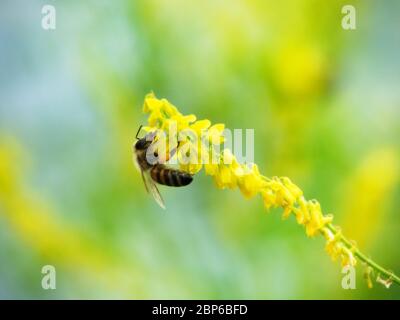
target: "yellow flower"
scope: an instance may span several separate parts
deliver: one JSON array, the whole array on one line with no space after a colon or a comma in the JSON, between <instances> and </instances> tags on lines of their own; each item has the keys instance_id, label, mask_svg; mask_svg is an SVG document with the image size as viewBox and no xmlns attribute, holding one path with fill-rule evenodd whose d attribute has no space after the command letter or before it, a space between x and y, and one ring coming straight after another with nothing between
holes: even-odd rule
<instances>
[{"instance_id":1,"label":"yellow flower","mask_svg":"<svg viewBox=\"0 0 400 320\"><path fill-rule=\"evenodd\" d=\"M340 241L340 232L333 236L331 232L328 229L327 232L329 236L329 238L326 244L326 246L325 248L330 257L335 261L339 256L341 252L341 248L342 244Z\"/></svg>"},{"instance_id":2,"label":"yellow flower","mask_svg":"<svg viewBox=\"0 0 400 320\"><path fill-rule=\"evenodd\" d=\"M307 202L303 196L302 196L298 199L299 209L299 213L296 217L299 224L306 224L310 219L310 215L309 210L307 204Z\"/></svg>"},{"instance_id":3,"label":"yellow flower","mask_svg":"<svg viewBox=\"0 0 400 320\"><path fill-rule=\"evenodd\" d=\"M250 170L245 170L248 171L241 175L239 177L238 185L241 192L246 198L251 198L261 191L261 189L265 183L261 177L260 173L259 172L257 164L253 164Z\"/></svg>"},{"instance_id":4,"label":"yellow flower","mask_svg":"<svg viewBox=\"0 0 400 320\"><path fill-rule=\"evenodd\" d=\"M211 125L210 121L206 119L197 121L194 115L183 116L177 108L164 99L160 100L150 93L145 99L143 111L149 114L147 132L159 129L165 133L166 137L156 137L160 140L172 141L177 139L179 143L172 144L177 150L176 154L180 168L192 174L199 172L204 165L206 174L212 176L218 188L222 189L229 188L239 188L244 197L251 198L260 193L266 208L279 207L283 208L283 217L287 218L293 213L298 223L305 227L306 234L310 237L320 234L326 238L326 250L333 260L340 258L343 265L356 265L355 253L357 249L346 239L342 236L340 231L331 225L333 217L322 213L320 204L315 200L306 200L301 189L293 183L286 177L279 178L275 176L271 179L261 175L256 164L250 165L240 164L229 149L219 150L220 146L224 141L223 133L224 129L224 124ZM373 263L359 255L356 256L374 268ZM400 284L400 279L387 271L385 274L395 278L396 282ZM295 91L308 91L308 88L299 88Z\"/></svg>"},{"instance_id":5,"label":"yellow flower","mask_svg":"<svg viewBox=\"0 0 400 320\"><path fill-rule=\"evenodd\" d=\"M153 93L148 93L150 94L146 95L143 107L143 112L145 113L149 113L154 111L155 110L160 110L164 102L158 99L157 99Z\"/></svg>"},{"instance_id":6,"label":"yellow flower","mask_svg":"<svg viewBox=\"0 0 400 320\"><path fill-rule=\"evenodd\" d=\"M202 150L203 152L202 156L203 156L205 171L207 175L211 175L212 176L216 175L218 171L218 167L220 162L219 157L220 159L220 155L216 155L215 153L211 153L207 151L209 150Z\"/></svg>"},{"instance_id":7,"label":"yellow flower","mask_svg":"<svg viewBox=\"0 0 400 320\"><path fill-rule=\"evenodd\" d=\"M293 196L293 197L297 199L301 197L303 194L302 190L292 182L289 178L285 177L283 177L280 179L284 185L289 191Z\"/></svg>"},{"instance_id":8,"label":"yellow flower","mask_svg":"<svg viewBox=\"0 0 400 320\"><path fill-rule=\"evenodd\" d=\"M309 201L307 204L310 214L310 220L307 222L306 227L306 232L307 236L311 237L316 235L323 225L323 219L319 203L315 201Z\"/></svg>"},{"instance_id":9,"label":"yellow flower","mask_svg":"<svg viewBox=\"0 0 400 320\"><path fill-rule=\"evenodd\" d=\"M150 127L159 127L163 120L162 117L162 115L159 109L155 109L150 115L148 119L148 123Z\"/></svg>"},{"instance_id":10,"label":"yellow flower","mask_svg":"<svg viewBox=\"0 0 400 320\"><path fill-rule=\"evenodd\" d=\"M179 165L181 170L185 171L191 174L194 174L201 170L202 166L202 164L199 153L198 154L198 149L196 145L188 141L188 142L184 143L178 148L177 155Z\"/></svg>"},{"instance_id":11,"label":"yellow flower","mask_svg":"<svg viewBox=\"0 0 400 320\"><path fill-rule=\"evenodd\" d=\"M223 164L218 165L218 170L214 176L214 180L218 188L222 189L229 188L235 188L237 185L237 178L232 171L230 167Z\"/></svg>"},{"instance_id":12,"label":"yellow flower","mask_svg":"<svg viewBox=\"0 0 400 320\"><path fill-rule=\"evenodd\" d=\"M342 260L342 266L348 266L346 265L355 266L357 262L352 251L344 246L342 246L341 256Z\"/></svg>"},{"instance_id":13,"label":"yellow flower","mask_svg":"<svg viewBox=\"0 0 400 320\"><path fill-rule=\"evenodd\" d=\"M203 131L208 129L210 127L211 123L209 120L205 119L206 120L201 120L197 121L190 125L190 129L191 129L195 132L200 136L200 135Z\"/></svg>"},{"instance_id":14,"label":"yellow flower","mask_svg":"<svg viewBox=\"0 0 400 320\"><path fill-rule=\"evenodd\" d=\"M373 288L373 283L371 278L373 271L374 270L370 267L368 265L365 269L364 273L364 277L367 283L367 285L369 289Z\"/></svg>"},{"instance_id":15,"label":"yellow flower","mask_svg":"<svg viewBox=\"0 0 400 320\"><path fill-rule=\"evenodd\" d=\"M272 189L266 188L262 190L261 191L261 195L263 199L265 207L268 209L269 209L272 207L276 207L276 194L271 190Z\"/></svg>"},{"instance_id":16,"label":"yellow flower","mask_svg":"<svg viewBox=\"0 0 400 320\"><path fill-rule=\"evenodd\" d=\"M211 126L207 132L206 134L206 138L208 139L211 144L220 144L225 141L224 140L223 132L225 128L224 124L216 124L212 126Z\"/></svg>"}]
</instances>

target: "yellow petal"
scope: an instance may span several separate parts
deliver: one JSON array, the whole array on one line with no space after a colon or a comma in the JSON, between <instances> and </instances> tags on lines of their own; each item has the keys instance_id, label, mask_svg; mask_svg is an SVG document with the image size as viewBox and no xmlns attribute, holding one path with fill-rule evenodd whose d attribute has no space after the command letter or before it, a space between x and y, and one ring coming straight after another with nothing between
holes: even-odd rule
<instances>
[{"instance_id":1,"label":"yellow petal","mask_svg":"<svg viewBox=\"0 0 400 320\"><path fill-rule=\"evenodd\" d=\"M205 130L209 128L211 124L211 122L209 120L205 119L203 120L201 120L197 121L190 126L193 130L199 133L201 133L202 130Z\"/></svg>"},{"instance_id":2,"label":"yellow petal","mask_svg":"<svg viewBox=\"0 0 400 320\"><path fill-rule=\"evenodd\" d=\"M143 112L147 113L152 111L161 109L162 105L163 107L163 102L153 96L148 96L150 97L146 97L143 107Z\"/></svg>"}]
</instances>

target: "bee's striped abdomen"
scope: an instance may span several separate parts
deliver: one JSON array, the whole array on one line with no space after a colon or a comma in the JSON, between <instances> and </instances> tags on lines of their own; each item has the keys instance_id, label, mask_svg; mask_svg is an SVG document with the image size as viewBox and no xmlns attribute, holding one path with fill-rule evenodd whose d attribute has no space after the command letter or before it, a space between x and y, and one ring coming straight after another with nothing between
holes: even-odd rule
<instances>
[{"instance_id":1,"label":"bee's striped abdomen","mask_svg":"<svg viewBox=\"0 0 400 320\"><path fill-rule=\"evenodd\" d=\"M172 186L176 187L185 186L191 183L193 179L191 175L185 172L168 168L161 165L157 165L152 167L150 172L152 179L158 183L163 185Z\"/></svg>"}]
</instances>

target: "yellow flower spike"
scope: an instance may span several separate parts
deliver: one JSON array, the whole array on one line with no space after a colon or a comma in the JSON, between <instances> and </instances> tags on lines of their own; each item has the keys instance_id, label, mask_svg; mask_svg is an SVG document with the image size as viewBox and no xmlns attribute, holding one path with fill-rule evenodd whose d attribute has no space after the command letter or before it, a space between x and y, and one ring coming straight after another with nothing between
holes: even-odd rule
<instances>
[{"instance_id":1,"label":"yellow flower spike","mask_svg":"<svg viewBox=\"0 0 400 320\"><path fill-rule=\"evenodd\" d=\"M277 178L279 177L268 178L260 174L257 165L248 166L244 164L240 164L229 149L219 150L219 146L223 141L224 124L211 125L210 121L206 119L197 121L194 115L183 116L177 108L166 100L158 100L153 93L146 96L143 108L144 112L149 114L148 119L148 127L144 130L148 132L161 128L165 133L167 141L174 139L173 135L177 134L179 142L177 149L177 159L181 169L192 174L199 172L204 165L206 174L212 176L217 187L221 189L230 188L238 188L245 198L251 198L258 194L262 197L266 209L273 207L280 207L284 210L283 217L288 218L292 212L297 222L305 227L306 234L311 237L321 234L326 240L325 250L332 259L337 260L340 256L342 264L356 266L357 258L379 274L384 276L389 280L383 280L379 277L377 281L386 285L389 281L400 285L400 278L393 273L380 266L359 251L356 245L343 236L340 229L331 224L333 216L323 214L319 202L315 200L308 201L304 196L302 190L287 177ZM197 139L182 133L193 132ZM213 143L209 145L204 145L202 138ZM178 132L170 132L171 124ZM369 282L367 286L372 287ZM213 163L213 159L218 161Z\"/></svg>"}]
</instances>

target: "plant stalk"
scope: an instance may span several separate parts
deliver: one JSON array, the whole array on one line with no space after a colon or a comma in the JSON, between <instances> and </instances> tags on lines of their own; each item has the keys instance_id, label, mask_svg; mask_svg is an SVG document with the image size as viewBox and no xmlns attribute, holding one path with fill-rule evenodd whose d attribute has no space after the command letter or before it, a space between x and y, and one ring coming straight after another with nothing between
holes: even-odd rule
<instances>
[{"instance_id":1,"label":"plant stalk","mask_svg":"<svg viewBox=\"0 0 400 320\"><path fill-rule=\"evenodd\" d=\"M358 259L365 263L372 268L379 274L386 275L387 279L397 284L398 285L400 285L400 279L397 275L392 272L387 270L366 256L353 245L352 244L347 238L342 235L340 235L340 240L347 248L351 250ZM329 225L326 225L328 229L336 235L339 231L331 224L327 224Z\"/></svg>"}]
</instances>

